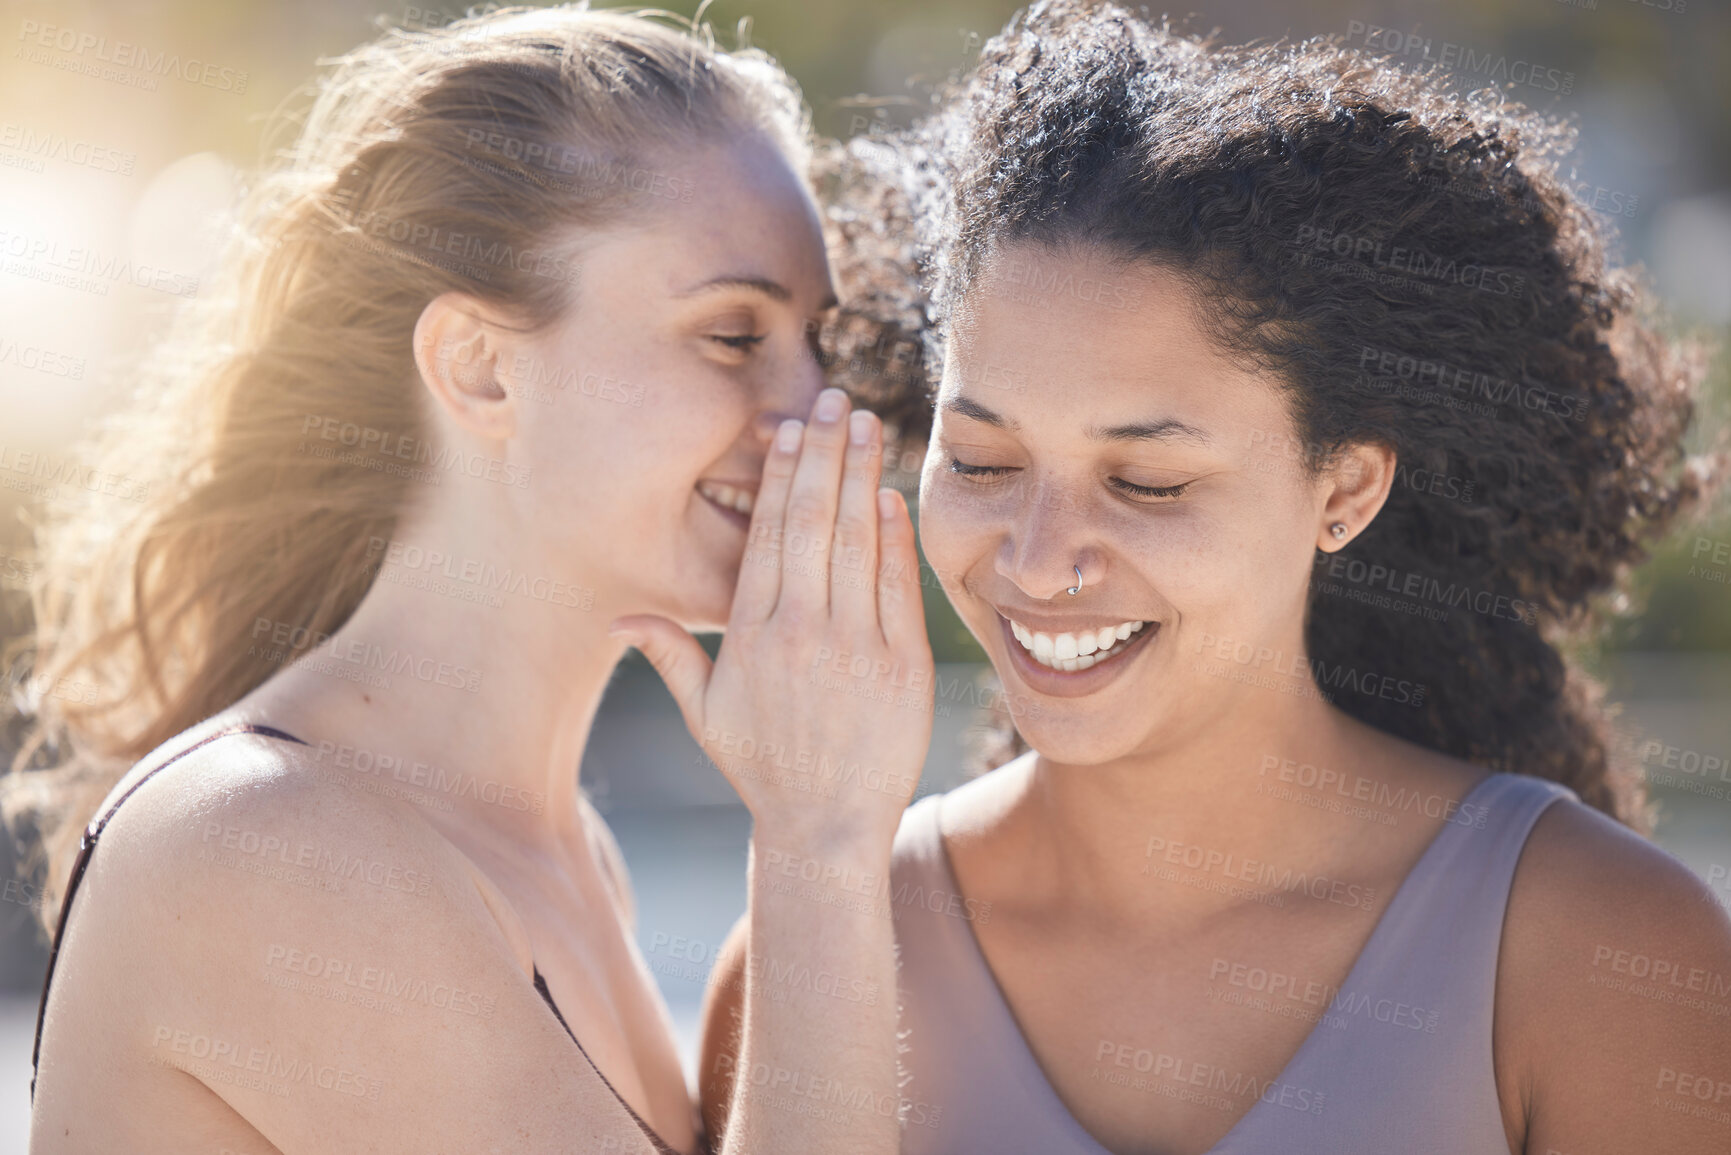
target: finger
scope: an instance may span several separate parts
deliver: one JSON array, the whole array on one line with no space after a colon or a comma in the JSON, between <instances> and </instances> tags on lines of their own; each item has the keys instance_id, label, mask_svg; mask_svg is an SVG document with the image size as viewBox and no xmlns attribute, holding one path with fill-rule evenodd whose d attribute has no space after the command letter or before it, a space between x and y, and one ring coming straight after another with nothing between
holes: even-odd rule
<instances>
[{"instance_id":1,"label":"finger","mask_svg":"<svg viewBox=\"0 0 1731 1155\"><path fill-rule=\"evenodd\" d=\"M781 587L776 608L827 614L829 604L829 551L834 541L835 521L846 438L848 399L840 389L825 389L816 401L788 496L781 543Z\"/></svg>"},{"instance_id":2,"label":"finger","mask_svg":"<svg viewBox=\"0 0 1731 1155\"><path fill-rule=\"evenodd\" d=\"M829 554L831 569L830 602L832 619L850 629L878 630L878 597L875 587L878 564L878 516L876 501L882 458L881 424L874 414L857 409L849 416L847 445L835 524L836 547Z\"/></svg>"},{"instance_id":3,"label":"finger","mask_svg":"<svg viewBox=\"0 0 1731 1155\"><path fill-rule=\"evenodd\" d=\"M779 595L783 526L788 495L804 436L804 423L791 419L781 422L769 448L755 501L729 621L730 628L761 622L773 612Z\"/></svg>"},{"instance_id":4,"label":"finger","mask_svg":"<svg viewBox=\"0 0 1731 1155\"><path fill-rule=\"evenodd\" d=\"M892 653L903 656L930 655L926 632L915 534L904 498L894 489L884 488L877 491L880 564L878 568L878 612L884 638Z\"/></svg>"},{"instance_id":5,"label":"finger","mask_svg":"<svg viewBox=\"0 0 1731 1155\"><path fill-rule=\"evenodd\" d=\"M704 698L712 668L710 657L690 633L670 620L652 615L628 615L611 622L608 632L640 650L662 679L680 710L689 731L700 746L704 745Z\"/></svg>"}]
</instances>

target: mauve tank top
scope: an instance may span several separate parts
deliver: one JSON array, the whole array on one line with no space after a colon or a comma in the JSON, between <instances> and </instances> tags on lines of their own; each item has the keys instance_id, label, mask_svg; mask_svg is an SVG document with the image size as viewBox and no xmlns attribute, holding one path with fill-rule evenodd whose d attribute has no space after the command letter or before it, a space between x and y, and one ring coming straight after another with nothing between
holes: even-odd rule
<instances>
[{"instance_id":1,"label":"mauve tank top","mask_svg":"<svg viewBox=\"0 0 1731 1155\"><path fill-rule=\"evenodd\" d=\"M1324 1014L1287 1065L1208 1155L1339 1155L1344 1152L1400 1152L1404 1155L1508 1155L1492 1061L1492 1027L1496 971L1503 919L1515 867L1534 822L1553 801L1576 796L1564 786L1527 776L1497 772L1479 782L1462 801L1461 815L1445 823L1389 902L1348 976L1315 1012ZM896 838L892 870L904 1041L905 1097L912 1104L901 1155L956 1155L980 1151L1037 1152L1043 1155L1109 1155L1066 1108L1038 1065L979 947L971 923L989 917L989 909L960 896L940 837L941 795L925 798L906 811ZM1102 1064L1112 1076L1142 1079L1152 1089L1182 1075L1141 1063L1148 1071Z\"/></svg>"}]
</instances>

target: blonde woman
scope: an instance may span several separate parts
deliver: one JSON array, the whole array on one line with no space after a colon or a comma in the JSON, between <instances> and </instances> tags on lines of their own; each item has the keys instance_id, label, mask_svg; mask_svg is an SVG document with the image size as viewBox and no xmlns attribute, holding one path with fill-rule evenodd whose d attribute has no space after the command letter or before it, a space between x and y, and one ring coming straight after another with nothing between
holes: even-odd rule
<instances>
[{"instance_id":1,"label":"blonde woman","mask_svg":"<svg viewBox=\"0 0 1731 1155\"><path fill-rule=\"evenodd\" d=\"M922 763L930 711L812 688L800 675L824 646L917 670L928 664L906 507L876 487L882 428L822 382L810 338L834 299L818 221L803 178L807 132L798 93L774 64L639 17L561 9L494 14L429 34L393 34L350 55L328 75L293 152L255 191L225 296L150 365L138 413L110 438L104 466L150 481L145 503L92 499L48 525L32 686L90 683L94 702L42 696L8 798L46 837L55 944L37 1037L33 1151L697 1152L703 1145L664 1007L630 935L631 899L616 847L577 789L576 769L606 681L630 644L645 650L754 816L750 919L764 956L894 991L890 923L825 900L840 879L885 875L894 827ZM833 1083L873 1110L803 1114L744 1086L726 1152L877 1152L897 1146L893 999L761 998L746 990L745 1060ZM872 766L874 776L814 783L821 767L791 750ZM777 887L764 862L822 864L804 888ZM728 629L714 664L685 630Z\"/></svg>"}]
</instances>

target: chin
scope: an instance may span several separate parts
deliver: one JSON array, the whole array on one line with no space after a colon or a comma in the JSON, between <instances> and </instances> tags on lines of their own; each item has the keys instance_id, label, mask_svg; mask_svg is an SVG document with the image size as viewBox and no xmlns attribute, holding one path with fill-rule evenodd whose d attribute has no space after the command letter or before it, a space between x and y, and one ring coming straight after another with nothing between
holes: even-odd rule
<instances>
[{"instance_id":1,"label":"chin","mask_svg":"<svg viewBox=\"0 0 1731 1155\"><path fill-rule=\"evenodd\" d=\"M705 581L700 589L683 591L675 611L670 615L692 632L718 632L723 629L731 613L735 585L731 578L725 581L717 577L714 581Z\"/></svg>"},{"instance_id":2,"label":"chin","mask_svg":"<svg viewBox=\"0 0 1731 1155\"><path fill-rule=\"evenodd\" d=\"M712 632L720 630L730 617L740 569L740 559L701 554L692 551L683 562L672 567L665 577L653 583L639 581L635 583L636 603L649 603L640 611L665 617L694 632Z\"/></svg>"},{"instance_id":3,"label":"chin","mask_svg":"<svg viewBox=\"0 0 1731 1155\"><path fill-rule=\"evenodd\" d=\"M1102 708L1106 705L1090 698L1067 699L1030 695L1026 689L1010 691L1008 698L1016 730L1024 742L1048 761L1064 765L1087 766L1106 764L1148 748L1152 736L1151 709L1138 710L1136 718L1127 718L1123 709ZM1014 682L993 664L999 686L1013 686Z\"/></svg>"},{"instance_id":4,"label":"chin","mask_svg":"<svg viewBox=\"0 0 1731 1155\"><path fill-rule=\"evenodd\" d=\"M1142 735L1113 735L1087 732L1082 719L1077 719L1077 725L1053 724L1051 719L1023 720L1019 728L1023 740L1043 758L1050 762L1061 765L1090 766L1106 764L1132 754L1144 744Z\"/></svg>"}]
</instances>

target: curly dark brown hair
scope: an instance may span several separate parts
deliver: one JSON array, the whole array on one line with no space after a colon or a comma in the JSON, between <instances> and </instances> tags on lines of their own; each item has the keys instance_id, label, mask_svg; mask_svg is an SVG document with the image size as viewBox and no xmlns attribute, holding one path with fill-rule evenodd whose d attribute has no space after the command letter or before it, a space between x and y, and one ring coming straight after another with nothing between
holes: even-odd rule
<instances>
[{"instance_id":1,"label":"curly dark brown hair","mask_svg":"<svg viewBox=\"0 0 1731 1155\"><path fill-rule=\"evenodd\" d=\"M1612 236L1572 192L1564 169L1574 130L1486 90L1459 96L1438 72L1413 73L1329 41L1225 48L1084 0L1043 0L1015 17L889 164L878 140L835 163L839 188L858 190L833 214L869 244L873 213L912 216L927 237L918 264L928 295L935 360L947 316L988 252L1006 243L1079 244L1178 273L1194 290L1223 349L1276 372L1288 396L1299 456L1314 474L1350 443L1386 442L1401 462L1394 489L1373 523L1338 555L1319 552L1305 629L1310 661L1325 691L1332 671L1393 671L1428 688L1419 709L1360 693L1334 695L1347 713L1395 735L1480 765L1553 779L1638 830L1650 825L1641 775L1602 707L1602 691L1570 657L1624 607L1628 574L1681 513L1700 500L1724 458L1686 459L1683 443L1705 362L1701 349L1663 337L1646 288L1606 259ZM885 275L865 294L900 332L923 322ZM929 392L930 373L896 378L899 390ZM882 271L883 254L855 266Z\"/></svg>"}]
</instances>

